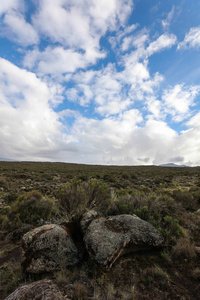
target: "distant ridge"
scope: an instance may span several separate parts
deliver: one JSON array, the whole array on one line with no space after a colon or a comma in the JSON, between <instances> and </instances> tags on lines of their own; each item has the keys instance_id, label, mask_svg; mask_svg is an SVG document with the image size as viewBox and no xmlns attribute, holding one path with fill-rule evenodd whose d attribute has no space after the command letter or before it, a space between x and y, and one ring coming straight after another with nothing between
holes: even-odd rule
<instances>
[{"instance_id":1,"label":"distant ridge","mask_svg":"<svg viewBox=\"0 0 200 300\"><path fill-rule=\"evenodd\" d=\"M158 166L167 167L189 167L186 165L180 165L173 163L169 163L165 164L161 164Z\"/></svg>"},{"instance_id":2,"label":"distant ridge","mask_svg":"<svg viewBox=\"0 0 200 300\"><path fill-rule=\"evenodd\" d=\"M5 158L0 158L0 161L14 161L16 160Z\"/></svg>"}]
</instances>

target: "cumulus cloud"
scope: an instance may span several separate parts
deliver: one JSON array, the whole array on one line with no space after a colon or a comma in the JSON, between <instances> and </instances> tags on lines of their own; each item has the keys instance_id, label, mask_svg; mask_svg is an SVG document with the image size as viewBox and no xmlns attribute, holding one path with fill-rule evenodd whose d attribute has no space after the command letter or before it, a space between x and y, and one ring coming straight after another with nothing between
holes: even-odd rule
<instances>
[{"instance_id":1,"label":"cumulus cloud","mask_svg":"<svg viewBox=\"0 0 200 300\"><path fill-rule=\"evenodd\" d=\"M64 0L54 1L40 0L37 12L32 18L34 27L41 37L50 39L52 43L57 43L59 46L48 47L42 51L36 49L28 52L24 60L24 66L31 68L35 67L38 73L48 74L74 72L80 68L84 68L95 63L98 59L105 58L105 54L100 45L100 39L108 31L115 31L119 26L123 26L132 9L132 0L128 0L124 1L120 0L102 1L89 0L80 1Z\"/></svg>"},{"instance_id":2,"label":"cumulus cloud","mask_svg":"<svg viewBox=\"0 0 200 300\"><path fill-rule=\"evenodd\" d=\"M0 16L11 10L15 10L22 9L24 4L24 1L22 0L23 1L17 0L9 0L5 1L1 1L0 4Z\"/></svg>"},{"instance_id":3,"label":"cumulus cloud","mask_svg":"<svg viewBox=\"0 0 200 300\"><path fill-rule=\"evenodd\" d=\"M30 69L35 68L39 74L51 74L58 75L68 73L72 73L79 69L83 69L96 62L97 59L104 58L105 54L94 49L89 58L85 53L78 52L71 49L65 49L61 46L57 47L53 47L49 46L43 51L39 51L38 49L30 50L26 55L23 62L24 66Z\"/></svg>"},{"instance_id":4,"label":"cumulus cloud","mask_svg":"<svg viewBox=\"0 0 200 300\"><path fill-rule=\"evenodd\" d=\"M133 0L101 0L40 0L34 2L35 11L27 17L27 2L19 0L9 0L0 2L1 33L21 46L21 54L24 55L23 66L29 70L21 69L5 59L0 59L0 157L28 160L53 160L82 163L117 164L158 164L171 161L175 162L199 164L199 154L200 114L195 112L196 99L200 91L200 85L176 84L172 87L166 87L163 93L159 91L165 76L157 72L152 73L150 67L151 56L170 48L177 43L176 35L167 33L151 38L151 30L139 29L139 24L124 25L133 8ZM199 27L191 29L178 48L199 46ZM109 63L105 60L101 64L95 65L100 60L109 55L101 46L101 37L107 37L116 56L115 62ZM174 122L185 122L186 130L179 132L171 128L167 121L169 114ZM174 7L163 22L164 31L168 29L174 13Z\"/></svg>"},{"instance_id":5,"label":"cumulus cloud","mask_svg":"<svg viewBox=\"0 0 200 300\"><path fill-rule=\"evenodd\" d=\"M188 121L185 124L189 129L182 131L182 133L179 139L179 144L177 148L177 153L181 153L179 154L184 157L184 161L188 161L192 165L200 165L199 150L200 152L200 142L199 138L200 132L200 113L198 113L195 115Z\"/></svg>"},{"instance_id":6,"label":"cumulus cloud","mask_svg":"<svg viewBox=\"0 0 200 300\"><path fill-rule=\"evenodd\" d=\"M190 107L195 105L194 101L200 91L200 85L192 86L185 86L182 84L177 84L174 88L167 90L165 90L163 94L162 99L164 103L165 111L170 114L172 115L173 119L175 122L179 122L190 116Z\"/></svg>"},{"instance_id":7,"label":"cumulus cloud","mask_svg":"<svg viewBox=\"0 0 200 300\"><path fill-rule=\"evenodd\" d=\"M146 99L146 103L148 110L148 112L151 114L147 116L149 117L147 118L152 119L150 118L157 119L161 119L165 118L165 116L162 111L162 105L161 101L157 99L153 94L152 96L148 96Z\"/></svg>"},{"instance_id":8,"label":"cumulus cloud","mask_svg":"<svg viewBox=\"0 0 200 300\"><path fill-rule=\"evenodd\" d=\"M141 164L141 162L151 164L158 164L169 161L173 157L175 162L180 161L180 156L183 163L191 160L195 163L198 163L200 146L199 139L200 130L199 123L200 117L198 113L187 122L189 129L183 132L179 136L165 121L149 119L145 121L140 111L136 109L127 109L115 116L107 116L100 120L92 118L87 118L83 116L77 111L69 109L65 109L58 113L52 110L51 105L52 90L47 83L40 80L33 73L20 69L4 59L0 59L0 137L1 143L0 156L17 159L40 160L57 160L73 162L109 164ZM69 118L75 120L71 126L64 127L64 123L58 120L68 120ZM87 75L86 82L91 76ZM55 93L58 93L58 89L55 89Z\"/></svg>"},{"instance_id":9,"label":"cumulus cloud","mask_svg":"<svg viewBox=\"0 0 200 300\"><path fill-rule=\"evenodd\" d=\"M151 75L148 67L149 57L155 53L172 46L176 41L176 37L173 35L165 34L161 36L156 40L146 45L150 38L146 32L141 32L135 36L134 35L132 42L136 49L124 55L120 55L121 63L121 70L118 72L116 65L110 63L107 67L103 68L99 71L87 71L78 73L69 79L71 83L74 82L74 86L67 90L66 95L70 101L78 102L81 105L88 105L92 102L95 106L95 111L102 116L114 115L131 108L136 101L144 101L146 108L155 118L159 118L161 107L160 101L154 101L152 100L156 92L164 78L161 74L157 73ZM123 32L119 33L121 37ZM133 28L128 31L132 32ZM151 98L151 101L146 101Z\"/></svg>"},{"instance_id":10,"label":"cumulus cloud","mask_svg":"<svg viewBox=\"0 0 200 300\"><path fill-rule=\"evenodd\" d=\"M120 44L120 43L122 39L122 51L126 51L129 47L129 44L130 46L132 40L132 36L130 34L137 29L138 25L139 24L133 24L131 25L126 27L122 30L118 30L114 36L109 37L109 42L114 51L115 50L116 50L117 45ZM126 45L127 43L128 45L127 47ZM123 44L124 44L125 44L124 47Z\"/></svg>"},{"instance_id":11,"label":"cumulus cloud","mask_svg":"<svg viewBox=\"0 0 200 300\"><path fill-rule=\"evenodd\" d=\"M13 40L19 44L25 46L37 44L39 42L39 38L37 33L33 26L25 21L24 16L21 14L13 11L11 12L6 14L3 21L5 27L4 30L5 30L4 34L5 34Z\"/></svg>"},{"instance_id":12,"label":"cumulus cloud","mask_svg":"<svg viewBox=\"0 0 200 300\"><path fill-rule=\"evenodd\" d=\"M36 75L19 68L6 60L0 58L0 85L1 89L0 100L0 131L1 151L0 156L5 157L19 159L45 159L46 155L51 156L51 153L57 151L62 145L62 125L58 120L58 115L50 108L50 102L53 96L53 89L36 77Z\"/></svg>"},{"instance_id":13,"label":"cumulus cloud","mask_svg":"<svg viewBox=\"0 0 200 300\"><path fill-rule=\"evenodd\" d=\"M198 27L194 27L190 29L190 30L185 36L184 40L178 44L178 50L182 49L191 48L199 48L200 46L200 26Z\"/></svg>"},{"instance_id":14,"label":"cumulus cloud","mask_svg":"<svg viewBox=\"0 0 200 300\"><path fill-rule=\"evenodd\" d=\"M151 164L158 164L172 155L176 156L177 133L168 126L165 122L152 120L147 121L145 125L142 125L143 121L141 114L138 110L129 110L116 117L111 117L100 120L80 118L74 123L73 132L78 138L79 146L84 154L84 160L88 163L96 162L102 164L141 164L141 160L146 163ZM90 148L86 146L90 144Z\"/></svg>"},{"instance_id":15,"label":"cumulus cloud","mask_svg":"<svg viewBox=\"0 0 200 300\"><path fill-rule=\"evenodd\" d=\"M84 1L78 0L74 1L70 0L57 0L59 1L40 0L39 7L37 14L33 18L33 23L43 35L48 36L54 42L58 42L66 46L76 48L80 48L86 50L91 47L99 47L99 38L108 30L115 30L117 26L124 24L132 9L132 0L126 0L125 1L117 0L105 1L107 0L97 1L93 0L89 1L85 0Z\"/></svg>"},{"instance_id":16,"label":"cumulus cloud","mask_svg":"<svg viewBox=\"0 0 200 300\"><path fill-rule=\"evenodd\" d=\"M8 1L3 1L0 5L0 16L2 16L1 24L0 29L0 33L1 35L10 39L23 46L33 45L38 43L39 41L38 33L30 23L26 22L24 15L25 7L24 1L14 0L10 0Z\"/></svg>"},{"instance_id":17,"label":"cumulus cloud","mask_svg":"<svg viewBox=\"0 0 200 300\"><path fill-rule=\"evenodd\" d=\"M154 91L159 85L163 78L160 74L157 73L151 76L148 69L147 61L142 63L134 62L131 55L124 58L124 69L118 72L115 64L110 64L106 67L98 71L82 71L70 78L70 82L74 82L74 86L67 90L66 93L68 100L76 102L83 106L87 106L92 103L96 112L102 116L114 115L131 108L135 101L142 101L148 95L153 95Z\"/></svg>"}]
</instances>

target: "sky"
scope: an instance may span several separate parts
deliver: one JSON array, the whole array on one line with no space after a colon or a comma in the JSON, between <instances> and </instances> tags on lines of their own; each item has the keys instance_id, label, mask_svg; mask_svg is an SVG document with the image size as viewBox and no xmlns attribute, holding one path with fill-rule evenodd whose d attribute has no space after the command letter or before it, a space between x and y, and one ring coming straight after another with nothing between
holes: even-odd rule
<instances>
[{"instance_id":1,"label":"sky","mask_svg":"<svg viewBox=\"0 0 200 300\"><path fill-rule=\"evenodd\" d=\"M117 165L157 165L167 163L183 164L191 166L200 166L200 0L160 1L156 0L7 0L0 2L0 158L23 161L57 161L90 164Z\"/></svg>"}]
</instances>

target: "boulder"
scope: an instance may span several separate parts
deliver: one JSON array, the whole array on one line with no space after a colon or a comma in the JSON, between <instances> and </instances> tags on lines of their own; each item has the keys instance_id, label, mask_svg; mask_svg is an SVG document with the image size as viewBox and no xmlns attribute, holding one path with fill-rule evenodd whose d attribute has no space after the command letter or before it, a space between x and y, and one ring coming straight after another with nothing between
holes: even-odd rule
<instances>
[{"instance_id":1,"label":"boulder","mask_svg":"<svg viewBox=\"0 0 200 300\"><path fill-rule=\"evenodd\" d=\"M40 281L34 282L30 284L22 286L16 289L13 293L8 296L5 300L63 300L70 299L65 297L64 297L56 284L55 284L50 280L42 280Z\"/></svg>"},{"instance_id":2,"label":"boulder","mask_svg":"<svg viewBox=\"0 0 200 300\"><path fill-rule=\"evenodd\" d=\"M116 216L112 216L105 218L99 218L92 221L89 225L85 233L84 237L84 241L89 254L93 260L102 266L107 268L111 267L116 260L121 256L126 253L135 252L141 250L147 250L153 248L161 247L164 243L164 239L161 233L149 223L141 219L135 215L120 215Z\"/></svg>"},{"instance_id":3,"label":"boulder","mask_svg":"<svg viewBox=\"0 0 200 300\"><path fill-rule=\"evenodd\" d=\"M86 232L87 229L90 223L95 219L99 217L98 211L97 213L95 210L91 210L87 212L83 214L83 215L80 222L81 229L83 233Z\"/></svg>"},{"instance_id":4,"label":"boulder","mask_svg":"<svg viewBox=\"0 0 200 300\"><path fill-rule=\"evenodd\" d=\"M60 270L61 267L67 267L76 265L80 260L81 256L76 246L70 236L67 232L64 227L58 225L52 224L50 225L44 225L40 227L34 229L28 232L23 236L22 241L22 245L24 252L24 256L25 258L23 264L25 270L30 273L37 273L49 272L57 270Z\"/></svg>"}]
</instances>

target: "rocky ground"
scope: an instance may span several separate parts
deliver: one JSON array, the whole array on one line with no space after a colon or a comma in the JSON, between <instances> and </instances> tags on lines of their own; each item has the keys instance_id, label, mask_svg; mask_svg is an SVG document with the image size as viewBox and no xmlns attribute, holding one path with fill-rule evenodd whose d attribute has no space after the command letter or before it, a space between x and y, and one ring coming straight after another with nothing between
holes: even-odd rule
<instances>
[{"instance_id":1,"label":"rocky ground","mask_svg":"<svg viewBox=\"0 0 200 300\"><path fill-rule=\"evenodd\" d=\"M6 162L0 162L0 282L0 299L96 299L198 299L200 290L200 211L200 168L133 167L112 167L54 163Z\"/></svg>"}]
</instances>

